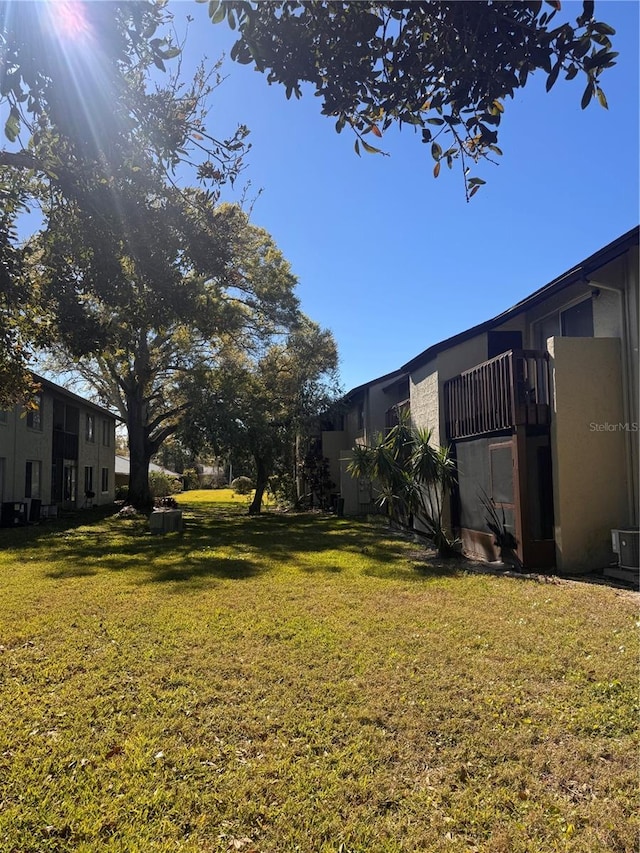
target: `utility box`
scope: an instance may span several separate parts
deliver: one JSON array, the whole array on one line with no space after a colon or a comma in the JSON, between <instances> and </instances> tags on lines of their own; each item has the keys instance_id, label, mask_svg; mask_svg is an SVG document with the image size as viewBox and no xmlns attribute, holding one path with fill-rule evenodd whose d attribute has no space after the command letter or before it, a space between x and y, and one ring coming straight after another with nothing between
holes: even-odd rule
<instances>
[{"instance_id":1,"label":"utility box","mask_svg":"<svg viewBox=\"0 0 640 853\"><path fill-rule=\"evenodd\" d=\"M182 532L183 528L182 510L159 509L153 511L150 516L149 521L150 530L152 534L162 534L170 532Z\"/></svg>"},{"instance_id":2,"label":"utility box","mask_svg":"<svg viewBox=\"0 0 640 853\"><path fill-rule=\"evenodd\" d=\"M607 576L629 581L633 583L639 583L640 555L640 530L636 528L627 528L625 529L615 529L611 530L612 549L618 558L618 565L606 568L604 573Z\"/></svg>"}]
</instances>

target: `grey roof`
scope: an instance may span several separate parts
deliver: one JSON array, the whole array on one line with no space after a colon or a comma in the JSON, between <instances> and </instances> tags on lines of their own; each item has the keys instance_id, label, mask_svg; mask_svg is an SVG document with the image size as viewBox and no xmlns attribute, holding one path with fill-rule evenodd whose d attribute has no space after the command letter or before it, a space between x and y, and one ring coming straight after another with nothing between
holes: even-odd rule
<instances>
[{"instance_id":1,"label":"grey roof","mask_svg":"<svg viewBox=\"0 0 640 853\"><path fill-rule=\"evenodd\" d=\"M120 455L116 455L115 460L115 473L121 475L129 475L130 471L130 462L129 458ZM182 475L164 468L154 463L150 463L149 468L149 472L162 473L171 477L181 478Z\"/></svg>"}]
</instances>

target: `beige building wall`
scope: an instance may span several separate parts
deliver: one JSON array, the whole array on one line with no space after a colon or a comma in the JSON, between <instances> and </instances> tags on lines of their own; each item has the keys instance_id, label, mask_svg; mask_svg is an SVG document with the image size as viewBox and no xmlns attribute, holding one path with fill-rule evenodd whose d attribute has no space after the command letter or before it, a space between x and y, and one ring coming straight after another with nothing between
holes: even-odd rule
<instances>
[{"instance_id":1,"label":"beige building wall","mask_svg":"<svg viewBox=\"0 0 640 853\"><path fill-rule=\"evenodd\" d=\"M395 398L385 393L382 389L389 383L381 382L380 383L369 386L366 398L365 421L365 440L367 444L372 445L376 443L380 437L384 436L386 423L385 420L386 411L396 402Z\"/></svg>"},{"instance_id":2,"label":"beige building wall","mask_svg":"<svg viewBox=\"0 0 640 853\"><path fill-rule=\"evenodd\" d=\"M78 503L80 507L85 503L84 488L85 467L93 467L93 490L95 495L91 502L95 505L112 503L115 498L115 423L112 418L105 417L93 411L85 411L81 409L80 420L78 469ZM86 426L87 415L93 415L95 419L95 433L93 442L88 440ZM106 491L102 489L102 471L105 467L108 471ZM106 436L103 430L103 424L106 424Z\"/></svg>"},{"instance_id":3,"label":"beige building wall","mask_svg":"<svg viewBox=\"0 0 640 853\"><path fill-rule=\"evenodd\" d=\"M346 434L344 430L336 430L334 431L323 431L321 436L322 444L322 455L329 461L329 476L335 485L336 491L341 492L341 479L340 456L346 445Z\"/></svg>"},{"instance_id":4,"label":"beige building wall","mask_svg":"<svg viewBox=\"0 0 640 853\"><path fill-rule=\"evenodd\" d=\"M618 338L567 338L557 337L548 340L552 371L553 405L551 436L554 494L555 534L557 566L562 571L569 573L582 573L605 567L613 560L610 531L627 522L627 479L630 474L625 465L625 433L617 427L623 421L623 400L621 376L621 347Z\"/></svg>"},{"instance_id":5,"label":"beige building wall","mask_svg":"<svg viewBox=\"0 0 640 853\"><path fill-rule=\"evenodd\" d=\"M2 477L0 484L0 501L25 501L25 479L26 463L30 461L40 463L40 499L44 505L50 503L52 490L53 406L54 398L48 388L43 388L40 412L40 428L28 427L26 414L20 405L2 414L0 421L0 473ZM71 400L71 404L77 406L80 412L77 469L77 508L85 505L84 472L85 465L93 467L93 488L95 495L92 504L105 504L113 502L115 493L115 419L97 409L82 406L82 400ZM92 444L86 440L86 414L94 415L95 421L95 440ZM103 492L101 485L103 468L107 470L107 489ZM106 422L106 434L102 429Z\"/></svg>"},{"instance_id":6,"label":"beige building wall","mask_svg":"<svg viewBox=\"0 0 640 853\"><path fill-rule=\"evenodd\" d=\"M419 428L431 428L433 432L433 443L439 445L441 441L439 389L437 363L435 359L414 371L410 378L410 403L411 417L413 425Z\"/></svg>"},{"instance_id":7,"label":"beige building wall","mask_svg":"<svg viewBox=\"0 0 640 853\"><path fill-rule=\"evenodd\" d=\"M351 451L344 451L340 456L339 462L340 470L340 481L341 489L340 494L344 502L344 515L358 515L368 511L369 505L372 498L371 487L369 481L365 481L352 477L347 469L351 459Z\"/></svg>"},{"instance_id":8,"label":"beige building wall","mask_svg":"<svg viewBox=\"0 0 640 853\"><path fill-rule=\"evenodd\" d=\"M40 428L27 427L27 416L22 407L16 407L7 413L6 436L4 426L0 435L0 457L5 457L5 479L3 499L9 501L25 501L25 465L27 461L40 462L41 481L40 492L44 497L43 502L47 502L51 491L51 439L53 419L53 400L44 392L40 412Z\"/></svg>"}]
</instances>

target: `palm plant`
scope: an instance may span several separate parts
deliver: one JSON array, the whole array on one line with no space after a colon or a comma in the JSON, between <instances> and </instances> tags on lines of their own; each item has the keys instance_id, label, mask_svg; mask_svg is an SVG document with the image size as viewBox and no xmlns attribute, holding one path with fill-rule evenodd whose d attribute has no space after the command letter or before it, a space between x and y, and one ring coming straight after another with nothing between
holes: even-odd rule
<instances>
[{"instance_id":1,"label":"palm plant","mask_svg":"<svg viewBox=\"0 0 640 853\"><path fill-rule=\"evenodd\" d=\"M404 526L423 528L425 533L441 555L447 555L455 552L455 547L443 524L444 498L454 483L456 474L455 465L448 448L435 446L432 442L432 430L413 427L406 416L384 436L380 437L374 446L356 446L348 469L352 476L368 478L375 482L378 493L376 502L387 511L389 517Z\"/></svg>"}]
</instances>

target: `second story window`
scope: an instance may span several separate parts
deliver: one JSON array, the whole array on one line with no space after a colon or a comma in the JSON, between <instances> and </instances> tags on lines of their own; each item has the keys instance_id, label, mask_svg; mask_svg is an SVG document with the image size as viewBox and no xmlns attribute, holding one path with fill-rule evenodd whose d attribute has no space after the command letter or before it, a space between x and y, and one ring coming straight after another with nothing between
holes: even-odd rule
<instances>
[{"instance_id":1,"label":"second story window","mask_svg":"<svg viewBox=\"0 0 640 853\"><path fill-rule=\"evenodd\" d=\"M86 414L85 433L85 438L88 443L95 443L95 415L91 414Z\"/></svg>"},{"instance_id":2,"label":"second story window","mask_svg":"<svg viewBox=\"0 0 640 853\"><path fill-rule=\"evenodd\" d=\"M33 401L33 408L28 410L26 420L27 427L36 430L42 430L42 419L41 415L42 405L42 394L36 394Z\"/></svg>"},{"instance_id":3,"label":"second story window","mask_svg":"<svg viewBox=\"0 0 640 853\"><path fill-rule=\"evenodd\" d=\"M112 430L110 420L104 419L102 423L102 444L107 447L111 446L111 434Z\"/></svg>"}]
</instances>

